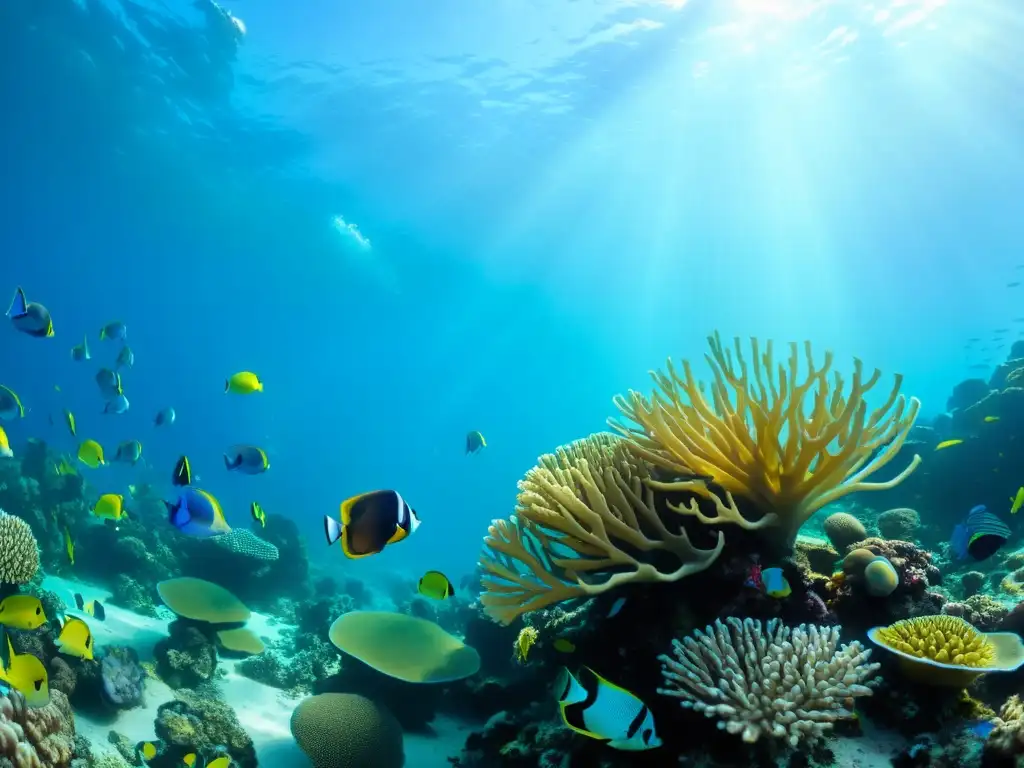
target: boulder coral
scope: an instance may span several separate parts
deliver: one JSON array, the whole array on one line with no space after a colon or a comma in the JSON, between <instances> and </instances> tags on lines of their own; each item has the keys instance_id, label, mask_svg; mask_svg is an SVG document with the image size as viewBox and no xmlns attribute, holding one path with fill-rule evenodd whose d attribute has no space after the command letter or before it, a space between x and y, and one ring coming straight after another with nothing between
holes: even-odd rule
<instances>
[{"instance_id":1,"label":"boulder coral","mask_svg":"<svg viewBox=\"0 0 1024 768\"><path fill-rule=\"evenodd\" d=\"M27 708L24 697L15 692L0 696L0 765L8 765L17 768L69 768L74 752L75 737L74 718L66 696L59 691L51 690L51 701L46 706L36 709Z\"/></svg>"},{"instance_id":2,"label":"boulder coral","mask_svg":"<svg viewBox=\"0 0 1024 768\"><path fill-rule=\"evenodd\" d=\"M305 699L293 712L291 720L291 731L300 747L310 759L314 768L402 768L404 761L403 736L401 726L389 711L367 698L353 694L327 693Z\"/></svg>"},{"instance_id":3,"label":"boulder coral","mask_svg":"<svg viewBox=\"0 0 1024 768\"><path fill-rule=\"evenodd\" d=\"M39 552L37 542L28 523L16 516L8 514L0 509L0 583L19 585L31 581L39 567Z\"/></svg>"}]
</instances>

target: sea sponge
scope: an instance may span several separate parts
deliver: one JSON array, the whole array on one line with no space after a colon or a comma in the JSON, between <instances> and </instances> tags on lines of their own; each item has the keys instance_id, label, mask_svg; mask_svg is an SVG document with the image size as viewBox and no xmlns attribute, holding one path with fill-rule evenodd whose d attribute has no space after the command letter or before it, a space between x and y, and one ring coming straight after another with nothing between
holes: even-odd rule
<instances>
[{"instance_id":1,"label":"sea sponge","mask_svg":"<svg viewBox=\"0 0 1024 768\"><path fill-rule=\"evenodd\" d=\"M0 583L15 584L24 584L30 581L35 575L39 566L39 552L36 540L28 523L16 516L7 514L0 509Z\"/></svg>"},{"instance_id":2,"label":"sea sponge","mask_svg":"<svg viewBox=\"0 0 1024 768\"><path fill-rule=\"evenodd\" d=\"M815 740L831 729L835 721L855 717L849 707L855 697L872 695L873 676L880 665L868 663L871 653L858 642L839 646L841 628L810 625L789 628L772 618L763 628L760 621L730 617L673 643L673 656L659 656L667 686L657 692L682 699L682 706L719 719L718 727L732 734L741 734L744 742L753 743L763 735L786 740L794 747L802 740Z\"/></svg>"},{"instance_id":3,"label":"sea sponge","mask_svg":"<svg viewBox=\"0 0 1024 768\"><path fill-rule=\"evenodd\" d=\"M337 648L382 673L406 682L419 683L441 683L462 679L476 674L480 667L480 657L476 650L466 645L433 622L400 613L369 611L352 611L341 616L332 625L329 632L330 640Z\"/></svg>"},{"instance_id":4,"label":"sea sponge","mask_svg":"<svg viewBox=\"0 0 1024 768\"><path fill-rule=\"evenodd\" d=\"M489 616L507 624L519 615L565 600L598 595L627 582L673 582L709 567L724 547L722 532L716 532L717 546L705 550L694 546L678 520L664 520L656 507L653 492L649 486L650 466L632 454L626 441L611 434L596 434L561 447L540 459L519 483L517 512L507 520L494 520L485 539L479 566L484 570L482 604ZM653 559L661 556L660 566Z\"/></svg>"},{"instance_id":5,"label":"sea sponge","mask_svg":"<svg viewBox=\"0 0 1024 768\"><path fill-rule=\"evenodd\" d=\"M827 516L823 524L823 528L830 541L839 552L844 552L853 544L867 538L867 532L862 522L852 514L840 512Z\"/></svg>"},{"instance_id":6,"label":"sea sponge","mask_svg":"<svg viewBox=\"0 0 1024 768\"><path fill-rule=\"evenodd\" d=\"M311 760L314 768L402 768L404 761L403 733L400 724L388 710L367 698L354 694L326 693L304 699L294 711L291 718L291 732L300 747Z\"/></svg>"},{"instance_id":7,"label":"sea sponge","mask_svg":"<svg viewBox=\"0 0 1024 768\"><path fill-rule=\"evenodd\" d=\"M276 546L260 538L249 530L237 528L223 535L212 537L211 541L216 545L224 548L236 554L258 560L271 562L279 559L279 551Z\"/></svg>"},{"instance_id":8,"label":"sea sponge","mask_svg":"<svg viewBox=\"0 0 1024 768\"><path fill-rule=\"evenodd\" d=\"M251 616L251 612L242 602L226 589L216 584L201 579L189 577L178 577L157 583L157 591L164 604L179 616L188 619L218 624L245 623Z\"/></svg>"},{"instance_id":9,"label":"sea sponge","mask_svg":"<svg viewBox=\"0 0 1024 768\"><path fill-rule=\"evenodd\" d=\"M977 571L970 571L961 575L960 582L961 587L964 597L968 598L977 594L985 584L986 578L984 573Z\"/></svg>"},{"instance_id":10,"label":"sea sponge","mask_svg":"<svg viewBox=\"0 0 1024 768\"><path fill-rule=\"evenodd\" d=\"M881 536L887 539L906 540L913 540L920 525L920 516L916 510L909 508L894 508L881 513L876 521Z\"/></svg>"},{"instance_id":11,"label":"sea sponge","mask_svg":"<svg viewBox=\"0 0 1024 768\"><path fill-rule=\"evenodd\" d=\"M717 516L704 516L695 503L677 509L707 524L734 523L746 529L776 528L783 541L791 544L803 523L817 510L853 492L890 489L904 480L921 463L918 455L890 481L869 483L868 478L897 455L915 422L921 402L899 394L903 378L897 374L892 389L878 408L869 412L865 397L882 376L878 370L865 380L862 363L855 358L852 382L847 393L841 375L832 372L832 354L826 351L823 365L816 366L809 341L804 344L806 372L801 372L798 346L791 343L788 365L775 364L772 343L751 339L752 363L746 363L739 338L730 351L717 333L708 338L711 353L705 356L713 374L709 400L686 360L680 377L669 359L667 373L651 372L657 388L650 399L633 391L614 400L619 410L633 426L610 420L610 425L628 439L638 456L684 481L648 482L655 489L693 492L715 503ZM708 482L696 476L710 477L712 485L751 502L763 514L757 521L746 518L734 507L720 505Z\"/></svg>"},{"instance_id":12,"label":"sea sponge","mask_svg":"<svg viewBox=\"0 0 1024 768\"><path fill-rule=\"evenodd\" d=\"M868 563L875 559L878 555L870 549L864 548L858 548L850 551L843 559L843 572L849 576L857 577L861 576Z\"/></svg>"},{"instance_id":13,"label":"sea sponge","mask_svg":"<svg viewBox=\"0 0 1024 768\"><path fill-rule=\"evenodd\" d=\"M229 652L252 655L260 654L265 650L265 646L261 639L251 630L243 628L218 631L216 635L220 645Z\"/></svg>"},{"instance_id":14,"label":"sea sponge","mask_svg":"<svg viewBox=\"0 0 1024 768\"><path fill-rule=\"evenodd\" d=\"M955 616L933 615L902 620L886 627L876 627L869 630L868 637L873 643L899 656L901 665L907 676L920 682L949 687L965 687L982 674L1001 671L1012 671L1024 666L1024 644L1016 633L1006 632L982 633L964 619Z\"/></svg>"},{"instance_id":15,"label":"sea sponge","mask_svg":"<svg viewBox=\"0 0 1024 768\"><path fill-rule=\"evenodd\" d=\"M863 572L866 591L870 594L877 597L885 597L893 593L900 584L899 574L887 558L879 556L870 561L866 566Z\"/></svg>"}]
</instances>

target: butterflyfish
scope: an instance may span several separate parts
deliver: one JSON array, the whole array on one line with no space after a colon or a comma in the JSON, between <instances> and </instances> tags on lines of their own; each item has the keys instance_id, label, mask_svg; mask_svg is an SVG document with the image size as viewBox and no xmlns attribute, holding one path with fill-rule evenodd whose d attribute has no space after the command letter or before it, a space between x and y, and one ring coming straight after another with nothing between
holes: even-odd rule
<instances>
[{"instance_id":1,"label":"butterflyfish","mask_svg":"<svg viewBox=\"0 0 1024 768\"><path fill-rule=\"evenodd\" d=\"M101 368L95 375L95 380L103 397L110 398L119 395L123 393L123 387L121 377L117 372L107 368Z\"/></svg>"},{"instance_id":2,"label":"butterflyfish","mask_svg":"<svg viewBox=\"0 0 1024 768\"><path fill-rule=\"evenodd\" d=\"M91 354L88 343L87 337L83 337L82 343L71 348L71 356L74 361L79 362L91 360Z\"/></svg>"},{"instance_id":3,"label":"butterflyfish","mask_svg":"<svg viewBox=\"0 0 1024 768\"><path fill-rule=\"evenodd\" d=\"M259 523L262 527L266 527L266 516L265 512L259 503L254 501L250 506L250 514L254 521Z\"/></svg>"},{"instance_id":4,"label":"butterflyfish","mask_svg":"<svg viewBox=\"0 0 1024 768\"><path fill-rule=\"evenodd\" d=\"M941 450L961 444L964 441L961 439L950 439L941 442L933 449L936 451Z\"/></svg>"},{"instance_id":5,"label":"butterflyfish","mask_svg":"<svg viewBox=\"0 0 1024 768\"><path fill-rule=\"evenodd\" d=\"M228 768L232 765L231 758L228 756L221 756L207 763L206 768Z\"/></svg>"},{"instance_id":6,"label":"butterflyfish","mask_svg":"<svg viewBox=\"0 0 1024 768\"><path fill-rule=\"evenodd\" d=\"M70 564L74 565L75 561L74 542L68 527L64 525L64 541L66 553Z\"/></svg>"},{"instance_id":7,"label":"butterflyfish","mask_svg":"<svg viewBox=\"0 0 1024 768\"><path fill-rule=\"evenodd\" d=\"M108 414L120 415L126 413L130 407L130 403L125 395L122 393L114 396L104 405L103 413Z\"/></svg>"},{"instance_id":8,"label":"butterflyfish","mask_svg":"<svg viewBox=\"0 0 1024 768\"><path fill-rule=\"evenodd\" d=\"M131 369L134 364L134 353L128 345L124 345L116 358L115 365L118 369L124 367Z\"/></svg>"},{"instance_id":9,"label":"butterflyfish","mask_svg":"<svg viewBox=\"0 0 1024 768\"><path fill-rule=\"evenodd\" d=\"M13 452L10 446L9 439L6 432L2 426L0 426L0 458L13 458Z\"/></svg>"},{"instance_id":10,"label":"butterflyfish","mask_svg":"<svg viewBox=\"0 0 1024 768\"><path fill-rule=\"evenodd\" d=\"M124 506L124 499L122 495L118 494L109 493L101 495L95 504L93 509L93 513L97 518L118 521L129 516Z\"/></svg>"},{"instance_id":11,"label":"butterflyfish","mask_svg":"<svg viewBox=\"0 0 1024 768\"><path fill-rule=\"evenodd\" d=\"M100 621L105 621L105 608L99 600L90 600L86 601L84 597L79 593L75 593L74 598L77 609Z\"/></svg>"},{"instance_id":12,"label":"butterflyfish","mask_svg":"<svg viewBox=\"0 0 1024 768\"><path fill-rule=\"evenodd\" d=\"M184 534L199 538L212 537L230 532L231 528L227 523L219 501L209 492L190 486L183 487L176 502L164 502L167 509L169 522Z\"/></svg>"},{"instance_id":13,"label":"butterflyfish","mask_svg":"<svg viewBox=\"0 0 1024 768\"><path fill-rule=\"evenodd\" d=\"M174 407L168 407L159 411L154 418L154 425L158 427L163 426L168 426L173 425L176 419L176 413Z\"/></svg>"},{"instance_id":14,"label":"butterflyfish","mask_svg":"<svg viewBox=\"0 0 1024 768\"><path fill-rule=\"evenodd\" d=\"M1010 515L1016 514L1024 503L1024 486L1021 486L1016 493L1016 495L1010 499L1011 504Z\"/></svg>"},{"instance_id":15,"label":"butterflyfish","mask_svg":"<svg viewBox=\"0 0 1024 768\"><path fill-rule=\"evenodd\" d=\"M36 596L21 594L15 594L7 597L0 601L0 624L17 630L34 630L46 623L47 618L41 601Z\"/></svg>"},{"instance_id":16,"label":"butterflyfish","mask_svg":"<svg viewBox=\"0 0 1024 768\"><path fill-rule=\"evenodd\" d=\"M182 759L183 765L187 768L193 768L196 764L197 757L196 753L187 753Z\"/></svg>"},{"instance_id":17,"label":"butterflyfish","mask_svg":"<svg viewBox=\"0 0 1024 768\"><path fill-rule=\"evenodd\" d=\"M114 462L127 463L134 466L140 459L143 451L143 445L137 440L122 441L118 446L114 458Z\"/></svg>"},{"instance_id":18,"label":"butterflyfish","mask_svg":"<svg viewBox=\"0 0 1024 768\"><path fill-rule=\"evenodd\" d=\"M79 447L78 454L79 461L91 469L95 469L105 464L104 454L102 446L94 440L89 439L82 442Z\"/></svg>"},{"instance_id":19,"label":"butterflyfish","mask_svg":"<svg viewBox=\"0 0 1024 768\"><path fill-rule=\"evenodd\" d=\"M77 471L66 455L62 455L59 462L54 465L55 473L59 476L76 475Z\"/></svg>"},{"instance_id":20,"label":"butterflyfish","mask_svg":"<svg viewBox=\"0 0 1024 768\"><path fill-rule=\"evenodd\" d=\"M64 619L56 644L60 652L70 656L87 660L93 660L93 637L91 631L85 621L77 617L69 616Z\"/></svg>"},{"instance_id":21,"label":"butterflyfish","mask_svg":"<svg viewBox=\"0 0 1024 768\"><path fill-rule=\"evenodd\" d=\"M432 570L428 572L419 580L417 590L420 594L433 599L442 600L454 595L454 588L448 578L441 572Z\"/></svg>"},{"instance_id":22,"label":"butterflyfish","mask_svg":"<svg viewBox=\"0 0 1024 768\"><path fill-rule=\"evenodd\" d=\"M482 433L478 431L472 431L467 434L465 454L474 454L487 447L486 441Z\"/></svg>"},{"instance_id":23,"label":"butterflyfish","mask_svg":"<svg viewBox=\"0 0 1024 768\"><path fill-rule=\"evenodd\" d=\"M50 313L42 304L27 301L26 294L20 285L17 289L7 314L16 330L31 336L39 338L54 337L53 323Z\"/></svg>"},{"instance_id":24,"label":"butterflyfish","mask_svg":"<svg viewBox=\"0 0 1024 768\"><path fill-rule=\"evenodd\" d=\"M251 475L260 474L268 470L270 465L266 452L262 449L254 446L244 445L236 445L231 448L223 456L225 466L228 471L237 471L243 474Z\"/></svg>"},{"instance_id":25,"label":"butterflyfish","mask_svg":"<svg viewBox=\"0 0 1024 768\"><path fill-rule=\"evenodd\" d=\"M179 458L175 466L172 477L172 485L180 487L191 485L192 479L189 459L184 455Z\"/></svg>"},{"instance_id":26,"label":"butterflyfish","mask_svg":"<svg viewBox=\"0 0 1024 768\"><path fill-rule=\"evenodd\" d=\"M776 599L782 599L788 597L791 593L791 587L781 568L775 567L763 569L761 575L763 591L769 596Z\"/></svg>"},{"instance_id":27,"label":"butterflyfish","mask_svg":"<svg viewBox=\"0 0 1024 768\"><path fill-rule=\"evenodd\" d=\"M263 392L264 387L262 382L256 374L248 371L243 371L234 374L225 380L225 393L240 394L250 394L258 392Z\"/></svg>"},{"instance_id":28,"label":"butterflyfish","mask_svg":"<svg viewBox=\"0 0 1024 768\"><path fill-rule=\"evenodd\" d=\"M588 668L583 666L579 681L565 668L562 673L563 680L560 686L559 707L563 721L568 728L582 735L606 742L609 747L626 751L642 751L660 747L662 743L656 732L653 716L646 704L630 692L606 680Z\"/></svg>"},{"instance_id":29,"label":"butterflyfish","mask_svg":"<svg viewBox=\"0 0 1024 768\"><path fill-rule=\"evenodd\" d=\"M138 757L145 762L149 762L159 754L162 750L162 746L159 742L151 741L144 741L136 744L135 750Z\"/></svg>"},{"instance_id":30,"label":"butterflyfish","mask_svg":"<svg viewBox=\"0 0 1024 768\"><path fill-rule=\"evenodd\" d=\"M25 409L18 395L12 389L0 384L0 420L13 420L25 417Z\"/></svg>"},{"instance_id":31,"label":"butterflyfish","mask_svg":"<svg viewBox=\"0 0 1024 768\"><path fill-rule=\"evenodd\" d=\"M77 435L77 428L75 416L70 410L64 408L63 415L64 423L73 438Z\"/></svg>"},{"instance_id":32,"label":"butterflyfish","mask_svg":"<svg viewBox=\"0 0 1024 768\"><path fill-rule=\"evenodd\" d=\"M114 321L102 327L99 334L100 340L125 340L127 334L126 325L120 321Z\"/></svg>"},{"instance_id":33,"label":"butterflyfish","mask_svg":"<svg viewBox=\"0 0 1024 768\"><path fill-rule=\"evenodd\" d=\"M332 545L340 540L342 549L346 557L355 559L378 553L386 546L403 540L416 531L420 524L419 517L396 490L380 490L357 495L342 502L340 509L340 522L329 516L324 516L325 532L328 544Z\"/></svg>"},{"instance_id":34,"label":"butterflyfish","mask_svg":"<svg viewBox=\"0 0 1024 768\"><path fill-rule=\"evenodd\" d=\"M25 696L27 705L33 708L45 707L50 701L47 672L42 662L35 656L27 653L23 654L17 654L14 649L9 636L6 641L7 651L7 660L0 659L0 682L5 683Z\"/></svg>"},{"instance_id":35,"label":"butterflyfish","mask_svg":"<svg viewBox=\"0 0 1024 768\"><path fill-rule=\"evenodd\" d=\"M954 527L950 543L951 552L957 560L963 560L969 556L976 560L985 560L1001 548L1011 534L1009 527L983 505L977 505L970 510L964 521Z\"/></svg>"}]
</instances>

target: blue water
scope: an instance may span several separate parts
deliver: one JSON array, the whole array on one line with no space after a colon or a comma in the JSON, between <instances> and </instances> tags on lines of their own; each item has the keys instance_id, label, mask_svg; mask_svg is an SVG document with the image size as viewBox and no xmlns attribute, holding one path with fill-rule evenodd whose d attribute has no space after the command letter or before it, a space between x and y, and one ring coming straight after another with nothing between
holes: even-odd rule
<instances>
[{"instance_id":1,"label":"blue water","mask_svg":"<svg viewBox=\"0 0 1024 768\"><path fill-rule=\"evenodd\" d=\"M1006 351L967 352L965 339L1012 326L1024 293L1007 287L1021 272L1024 103L1019 99L1022 10L1010 2L743 0L305 1L300 12L276 0L245 0L230 9L246 26L245 38L210 3L7 0L0 5L0 253L0 301L19 284L53 312L56 337L46 341L0 332L1 381L22 394L29 416L9 429L14 445L36 435L69 452L75 444L46 418L62 406L78 414L81 438L142 440L153 478L162 481L180 452L241 526L250 500L295 519L308 534L312 557L342 573L443 568L454 578L471 568L488 520L513 512L516 481L540 453L602 427L615 393L648 386L646 372L667 357L701 357L706 333L811 340L848 372L852 355L904 380L932 415L943 410L949 389L985 359L1001 360ZM366 561L348 562L322 545L321 520L348 495L377 487L399 488L424 520L415 540ZM97 341L102 323L125 320L137 365L124 376L131 412L105 417L93 374L119 347ZM273 465L265 477L234 477L223 471L221 452L236 441L264 445ZM267 391L250 399L224 396L224 378L242 368L259 373ZM88 475L97 492L122 489L139 474L112 467ZM490 447L477 457L462 454L466 431L483 430ZM171 404L179 414L173 430L154 431L153 414ZM93 363L73 363L68 350L89 334Z\"/></svg>"}]
</instances>

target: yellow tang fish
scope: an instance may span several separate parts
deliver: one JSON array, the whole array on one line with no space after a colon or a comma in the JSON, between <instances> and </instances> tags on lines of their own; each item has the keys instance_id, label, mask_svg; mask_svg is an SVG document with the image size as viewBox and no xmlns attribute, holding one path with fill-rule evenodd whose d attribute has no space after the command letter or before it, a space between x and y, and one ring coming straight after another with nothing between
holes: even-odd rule
<instances>
[{"instance_id":1,"label":"yellow tang fish","mask_svg":"<svg viewBox=\"0 0 1024 768\"><path fill-rule=\"evenodd\" d=\"M16 654L8 636L7 640L8 656L6 664L0 658L0 680L25 695L27 705L34 708L45 707L50 701L47 672L44 665L36 656L29 654Z\"/></svg>"},{"instance_id":2,"label":"yellow tang fish","mask_svg":"<svg viewBox=\"0 0 1024 768\"><path fill-rule=\"evenodd\" d=\"M124 507L124 498L119 494L103 494L98 499L93 509L93 514L100 519L107 519L118 521L129 516Z\"/></svg>"},{"instance_id":3,"label":"yellow tang fish","mask_svg":"<svg viewBox=\"0 0 1024 768\"><path fill-rule=\"evenodd\" d=\"M242 394L250 394L258 392L263 392L264 386L262 382L256 374L248 371L242 371L234 374L225 380L225 393Z\"/></svg>"},{"instance_id":4,"label":"yellow tang fish","mask_svg":"<svg viewBox=\"0 0 1024 768\"><path fill-rule=\"evenodd\" d=\"M417 589L420 594L433 599L442 600L452 596L454 593L454 588L447 577L442 573L438 571L429 571L419 580Z\"/></svg>"},{"instance_id":5,"label":"yellow tang fish","mask_svg":"<svg viewBox=\"0 0 1024 768\"><path fill-rule=\"evenodd\" d=\"M77 617L70 616L65 619L56 642L60 652L70 656L87 660L94 660L93 638L91 631L85 621Z\"/></svg>"},{"instance_id":6,"label":"yellow tang fish","mask_svg":"<svg viewBox=\"0 0 1024 768\"><path fill-rule=\"evenodd\" d=\"M934 449L936 451L955 446L963 443L963 439L951 439L940 442Z\"/></svg>"},{"instance_id":7,"label":"yellow tang fish","mask_svg":"<svg viewBox=\"0 0 1024 768\"><path fill-rule=\"evenodd\" d=\"M1017 491L1015 496L1010 498L1011 504L1010 514L1012 515L1017 513L1024 504L1024 486L1021 486Z\"/></svg>"},{"instance_id":8,"label":"yellow tang fish","mask_svg":"<svg viewBox=\"0 0 1024 768\"><path fill-rule=\"evenodd\" d=\"M0 458L13 458L13 452L10 446L9 440L5 430L0 425Z\"/></svg>"},{"instance_id":9,"label":"yellow tang fish","mask_svg":"<svg viewBox=\"0 0 1024 768\"><path fill-rule=\"evenodd\" d=\"M89 439L81 443L78 452L78 459L84 464L91 469L95 469L105 464L104 454L102 446L94 440Z\"/></svg>"},{"instance_id":10,"label":"yellow tang fish","mask_svg":"<svg viewBox=\"0 0 1024 768\"><path fill-rule=\"evenodd\" d=\"M15 594L7 597L0 601L0 624L19 630L34 630L46 623L47 619L43 606L38 597L22 594Z\"/></svg>"},{"instance_id":11,"label":"yellow tang fish","mask_svg":"<svg viewBox=\"0 0 1024 768\"><path fill-rule=\"evenodd\" d=\"M66 456L62 455L59 463L55 464L54 469L58 476L73 475L77 475L77 471Z\"/></svg>"},{"instance_id":12,"label":"yellow tang fish","mask_svg":"<svg viewBox=\"0 0 1024 768\"><path fill-rule=\"evenodd\" d=\"M229 768L232 764L231 758L228 756L221 756L206 764L206 768Z\"/></svg>"}]
</instances>

